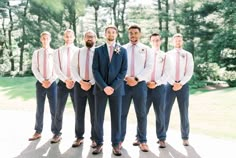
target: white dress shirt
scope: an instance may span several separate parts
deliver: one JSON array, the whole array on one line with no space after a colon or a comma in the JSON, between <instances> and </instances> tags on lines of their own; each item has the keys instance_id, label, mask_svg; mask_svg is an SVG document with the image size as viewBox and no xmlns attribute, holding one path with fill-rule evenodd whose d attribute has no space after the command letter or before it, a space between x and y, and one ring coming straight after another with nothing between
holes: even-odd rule
<instances>
[{"instance_id":1,"label":"white dress shirt","mask_svg":"<svg viewBox=\"0 0 236 158\"><path fill-rule=\"evenodd\" d=\"M180 49L180 83L183 85L187 83L191 78L193 74L194 65L193 58L191 53L183 49ZM173 85L175 81L176 65L176 56L177 50L175 49L168 51L166 55L166 68L168 75L167 82Z\"/></svg>"},{"instance_id":2,"label":"white dress shirt","mask_svg":"<svg viewBox=\"0 0 236 158\"><path fill-rule=\"evenodd\" d=\"M135 78L136 76L139 80L140 81L148 81L148 78L151 74L153 66L153 54L151 51L150 47L139 42L135 45L134 52L134 58L135 64L134 62L135 74ZM128 68L126 76L131 76L131 64L132 50L132 46L134 46L130 43L127 43L127 44L123 46L127 51L128 64Z\"/></svg>"},{"instance_id":3,"label":"white dress shirt","mask_svg":"<svg viewBox=\"0 0 236 158\"><path fill-rule=\"evenodd\" d=\"M72 78L79 83L81 80L85 79L85 72L86 60L87 52L88 48L87 47L83 47L78 50L80 51L76 51L73 56L71 63ZM91 49L90 47L89 60L89 81L93 86L95 83L95 82L92 71L92 65L94 53L95 48L93 46Z\"/></svg>"},{"instance_id":4,"label":"white dress shirt","mask_svg":"<svg viewBox=\"0 0 236 158\"><path fill-rule=\"evenodd\" d=\"M78 52L79 48L75 46L74 45L74 44L69 45L71 46L63 46L57 49L54 54L54 58L55 70L57 74L59 79L64 82L68 79L72 79L72 76L67 76L67 68L68 64L67 63L68 56L67 58L68 47L70 50L70 62L72 61L73 56L75 52ZM69 68L71 68L71 64L69 66ZM72 72L70 69L71 73L72 75Z\"/></svg>"},{"instance_id":5,"label":"white dress shirt","mask_svg":"<svg viewBox=\"0 0 236 158\"><path fill-rule=\"evenodd\" d=\"M46 51L47 52L46 55L47 60L46 71L46 78L43 77L44 72L44 53L45 49L43 48L37 49L39 50L34 51L32 58L32 64L31 68L34 75L37 80L42 83L45 80L49 80L51 84L53 82L57 79L57 78L56 74L54 70L53 58L53 54L54 50L50 48L47 48Z\"/></svg>"},{"instance_id":6,"label":"white dress shirt","mask_svg":"<svg viewBox=\"0 0 236 158\"><path fill-rule=\"evenodd\" d=\"M153 57L153 63L155 60L155 53L156 55L156 66L154 79L157 84L157 86L164 84L166 84L167 77L165 65L166 65L166 60L165 53L163 51L159 50L159 51L152 49ZM151 81L152 77L152 73L151 73L148 78L148 81ZM153 72L155 64L154 62L153 66L152 71Z\"/></svg>"}]
</instances>

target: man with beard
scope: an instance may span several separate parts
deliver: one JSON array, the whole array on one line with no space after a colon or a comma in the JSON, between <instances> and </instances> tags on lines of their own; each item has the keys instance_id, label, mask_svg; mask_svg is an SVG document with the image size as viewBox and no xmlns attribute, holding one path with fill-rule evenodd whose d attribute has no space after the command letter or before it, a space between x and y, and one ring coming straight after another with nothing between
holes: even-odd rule
<instances>
[{"instance_id":1,"label":"man with beard","mask_svg":"<svg viewBox=\"0 0 236 158\"><path fill-rule=\"evenodd\" d=\"M59 81L57 85L57 101L56 114L54 124L55 122L56 131L54 136L51 141L51 143L58 143L61 139L61 132L63 119L63 115L67 100L69 94L74 108L74 81L72 78L71 71L70 67L73 54L78 51L78 46L77 48L74 44L74 40L75 38L74 31L70 29L66 29L64 33L64 39L65 45L57 49L54 53L54 62L56 74L58 75Z\"/></svg>"},{"instance_id":2,"label":"man with beard","mask_svg":"<svg viewBox=\"0 0 236 158\"><path fill-rule=\"evenodd\" d=\"M90 112L91 132L91 137L92 142L91 146L92 148L96 147L95 139L94 124L94 114L95 116L94 109L94 100L93 89L95 81L92 72L92 63L94 52L94 48L96 41L96 35L93 31L89 30L85 32L84 37L85 46L79 49L79 51L74 54L71 65L72 75L73 79L76 81L75 84L74 89L75 107L76 123L75 127L76 139L73 144L72 147L76 147L80 146L83 142L84 137L83 136L85 130L85 126L84 122L86 105L87 100L88 100Z\"/></svg>"},{"instance_id":3,"label":"man with beard","mask_svg":"<svg viewBox=\"0 0 236 158\"><path fill-rule=\"evenodd\" d=\"M103 127L105 111L107 100L109 100L110 111L111 123L111 138L113 150L113 154L120 157L121 153L119 143L120 143L121 121L121 115L122 97L125 93L124 92L124 88L123 81L125 77L127 70L127 53L125 49L116 43L116 38L118 34L118 31L116 27L112 25L108 25L105 30L106 43L95 49L92 67L93 72L95 80L94 94L95 96L95 123L96 141L97 145L95 150L91 153L96 154L101 153L103 144Z\"/></svg>"},{"instance_id":4,"label":"man with beard","mask_svg":"<svg viewBox=\"0 0 236 158\"><path fill-rule=\"evenodd\" d=\"M133 101L137 119L137 138L133 145L139 145L140 149L144 152L148 152L149 150L147 143L146 145L147 140L146 136L147 120L146 108L147 90L146 82L152 71L153 65L153 59L151 49L147 46L141 43L139 40L141 36L141 28L137 25L131 25L128 30L128 33L130 42L123 46L127 49L128 57L128 70L125 79L125 94L122 99L122 111L121 122L122 128L121 137L121 141L124 141L126 132L126 128L127 118L131 102L133 98Z\"/></svg>"}]
</instances>

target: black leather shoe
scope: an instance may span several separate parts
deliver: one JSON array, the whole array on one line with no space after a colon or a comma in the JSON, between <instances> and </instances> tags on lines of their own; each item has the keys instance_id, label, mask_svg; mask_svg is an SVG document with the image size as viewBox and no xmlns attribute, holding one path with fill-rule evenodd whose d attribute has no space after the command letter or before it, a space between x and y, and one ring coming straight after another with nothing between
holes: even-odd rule
<instances>
[{"instance_id":1,"label":"black leather shoe","mask_svg":"<svg viewBox=\"0 0 236 158\"><path fill-rule=\"evenodd\" d=\"M96 155L102 152L103 146L104 145L97 145L95 149L92 153L94 155Z\"/></svg>"},{"instance_id":2,"label":"black leather shoe","mask_svg":"<svg viewBox=\"0 0 236 158\"><path fill-rule=\"evenodd\" d=\"M117 147L113 147L113 154L116 156L121 156L122 155L120 149L118 145Z\"/></svg>"}]
</instances>

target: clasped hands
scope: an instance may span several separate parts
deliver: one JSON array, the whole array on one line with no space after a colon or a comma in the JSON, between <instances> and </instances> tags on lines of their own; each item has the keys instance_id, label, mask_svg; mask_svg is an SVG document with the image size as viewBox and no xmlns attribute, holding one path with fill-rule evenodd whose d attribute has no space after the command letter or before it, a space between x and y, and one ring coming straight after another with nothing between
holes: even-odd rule
<instances>
[{"instance_id":1,"label":"clasped hands","mask_svg":"<svg viewBox=\"0 0 236 158\"><path fill-rule=\"evenodd\" d=\"M68 80L65 80L66 86L68 89L72 89L74 86L74 81L70 79L66 79Z\"/></svg>"},{"instance_id":2,"label":"clasped hands","mask_svg":"<svg viewBox=\"0 0 236 158\"><path fill-rule=\"evenodd\" d=\"M182 84L180 83L174 83L173 86L172 90L173 89L175 91L177 91L181 89L182 88Z\"/></svg>"},{"instance_id":3,"label":"clasped hands","mask_svg":"<svg viewBox=\"0 0 236 158\"><path fill-rule=\"evenodd\" d=\"M126 84L132 87L137 85L138 83L139 82L135 80L135 77L126 77L125 80L126 80Z\"/></svg>"},{"instance_id":4,"label":"clasped hands","mask_svg":"<svg viewBox=\"0 0 236 158\"><path fill-rule=\"evenodd\" d=\"M88 91L91 87L91 83L90 82L86 82L82 80L78 83L80 83L81 87L84 91Z\"/></svg>"},{"instance_id":5,"label":"clasped hands","mask_svg":"<svg viewBox=\"0 0 236 158\"><path fill-rule=\"evenodd\" d=\"M149 81L151 82L147 82L147 86L148 88L153 89L157 87L157 83L153 81Z\"/></svg>"},{"instance_id":6,"label":"clasped hands","mask_svg":"<svg viewBox=\"0 0 236 158\"><path fill-rule=\"evenodd\" d=\"M51 84L49 80L46 80L42 81L42 86L47 89L48 88L49 88Z\"/></svg>"},{"instance_id":7,"label":"clasped hands","mask_svg":"<svg viewBox=\"0 0 236 158\"><path fill-rule=\"evenodd\" d=\"M107 85L104 89L104 91L106 94L107 95L112 95L114 93L114 89L112 87L108 86Z\"/></svg>"}]
</instances>

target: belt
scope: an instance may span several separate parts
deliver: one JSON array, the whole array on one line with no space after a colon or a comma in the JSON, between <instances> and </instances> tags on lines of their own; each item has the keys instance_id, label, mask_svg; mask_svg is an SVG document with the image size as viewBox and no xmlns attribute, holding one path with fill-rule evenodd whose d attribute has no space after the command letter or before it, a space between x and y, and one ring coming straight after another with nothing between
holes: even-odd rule
<instances>
[{"instance_id":1,"label":"belt","mask_svg":"<svg viewBox=\"0 0 236 158\"><path fill-rule=\"evenodd\" d=\"M89 82L91 80L85 80L83 79L84 82Z\"/></svg>"}]
</instances>

